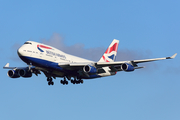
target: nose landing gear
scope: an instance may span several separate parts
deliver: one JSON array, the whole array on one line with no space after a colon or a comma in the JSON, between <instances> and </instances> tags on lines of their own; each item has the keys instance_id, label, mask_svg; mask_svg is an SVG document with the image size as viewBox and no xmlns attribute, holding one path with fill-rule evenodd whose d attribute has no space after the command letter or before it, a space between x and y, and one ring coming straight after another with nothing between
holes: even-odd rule
<instances>
[{"instance_id":1,"label":"nose landing gear","mask_svg":"<svg viewBox=\"0 0 180 120\"><path fill-rule=\"evenodd\" d=\"M51 77L49 77L47 78L48 84L49 85L54 85L54 82L53 82Z\"/></svg>"}]
</instances>

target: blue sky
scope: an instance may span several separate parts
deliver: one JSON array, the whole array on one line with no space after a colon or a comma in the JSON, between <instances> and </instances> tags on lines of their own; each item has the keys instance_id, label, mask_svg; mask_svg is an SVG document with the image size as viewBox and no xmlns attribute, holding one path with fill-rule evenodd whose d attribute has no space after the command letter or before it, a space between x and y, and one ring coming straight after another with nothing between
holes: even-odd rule
<instances>
[{"instance_id":1,"label":"blue sky","mask_svg":"<svg viewBox=\"0 0 180 120\"><path fill-rule=\"evenodd\" d=\"M42 0L30 1L17 0L15 1L11 0L1 1L0 8L0 35L1 39L0 54L0 64L2 68L9 61L11 66L26 66L23 62L18 59L17 48L28 40L46 43L63 50L69 53L90 59L98 60L114 38L120 40L117 60L141 59L163 57L171 56L175 53L179 53L180 35L180 18L179 14L180 10L180 1L176 0L171 1L165 0L133 1L113 0L109 1L105 0L101 1L94 0L88 1L79 0L75 1ZM11 119L28 120L37 120L41 119L46 120L52 119L57 120L61 119L66 120L90 120L94 119L105 120L113 119L138 120L170 120L180 120L180 75L179 54L175 59L155 62L146 64L139 64L139 66L145 65L146 68L130 72L120 72L115 76L85 81L83 85L75 85L71 84L64 86L59 83L60 78L57 79L54 86L48 86L46 78L42 73L39 77L12 79L7 76L7 70L1 69L0 92L0 119L7 120Z\"/></svg>"}]
</instances>

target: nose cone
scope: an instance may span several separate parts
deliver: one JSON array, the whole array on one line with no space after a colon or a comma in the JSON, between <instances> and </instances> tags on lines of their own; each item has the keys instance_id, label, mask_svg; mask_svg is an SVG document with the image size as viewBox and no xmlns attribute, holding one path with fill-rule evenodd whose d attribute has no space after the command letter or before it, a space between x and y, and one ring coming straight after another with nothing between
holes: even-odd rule
<instances>
[{"instance_id":1,"label":"nose cone","mask_svg":"<svg viewBox=\"0 0 180 120\"><path fill-rule=\"evenodd\" d=\"M21 60L28 64L29 64L29 60L25 57L26 55L26 51L23 46L21 47L17 50L17 52Z\"/></svg>"},{"instance_id":2,"label":"nose cone","mask_svg":"<svg viewBox=\"0 0 180 120\"><path fill-rule=\"evenodd\" d=\"M23 50L21 46L17 51L18 55L21 56L23 55Z\"/></svg>"}]
</instances>

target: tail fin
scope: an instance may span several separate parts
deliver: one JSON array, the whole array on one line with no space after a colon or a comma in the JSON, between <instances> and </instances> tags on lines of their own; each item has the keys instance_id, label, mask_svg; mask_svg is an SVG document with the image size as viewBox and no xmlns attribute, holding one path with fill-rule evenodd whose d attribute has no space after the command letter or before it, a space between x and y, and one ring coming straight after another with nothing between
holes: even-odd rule
<instances>
[{"instance_id":1,"label":"tail fin","mask_svg":"<svg viewBox=\"0 0 180 120\"><path fill-rule=\"evenodd\" d=\"M99 61L100 62L113 62L114 61L117 54L118 47L119 43L119 40L114 39L108 48Z\"/></svg>"}]
</instances>

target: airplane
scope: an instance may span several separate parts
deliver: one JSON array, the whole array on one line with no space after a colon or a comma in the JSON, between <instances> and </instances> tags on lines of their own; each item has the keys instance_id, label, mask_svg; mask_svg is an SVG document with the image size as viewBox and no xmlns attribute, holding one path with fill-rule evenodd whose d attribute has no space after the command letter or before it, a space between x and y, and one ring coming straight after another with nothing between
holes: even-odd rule
<instances>
[{"instance_id":1,"label":"airplane","mask_svg":"<svg viewBox=\"0 0 180 120\"><path fill-rule=\"evenodd\" d=\"M18 55L22 61L23 61L29 66L25 67L9 67L9 63L8 63L2 68L6 69L10 69L7 73L7 75L11 78L17 78L22 77L27 78L32 77L32 74L35 74L37 76L43 72L47 78L48 84L49 85L54 85L53 78L55 79L58 77L64 78L63 80L59 80L61 84L66 85L68 84L68 79L71 83L75 84L79 84L84 82L83 79L91 79L109 76L116 75L116 73L120 71L131 72L135 70L136 69L145 68L143 67L139 67L137 64L139 63L150 62L159 60L172 59L176 57L177 53L170 57L157 58L153 59L132 60L128 61L115 61L115 60L117 53L119 42L119 40L114 39L103 55L98 62L96 62L75 56L66 53L51 46L36 42L32 41L28 41L23 44L17 51Z\"/></svg>"}]
</instances>

